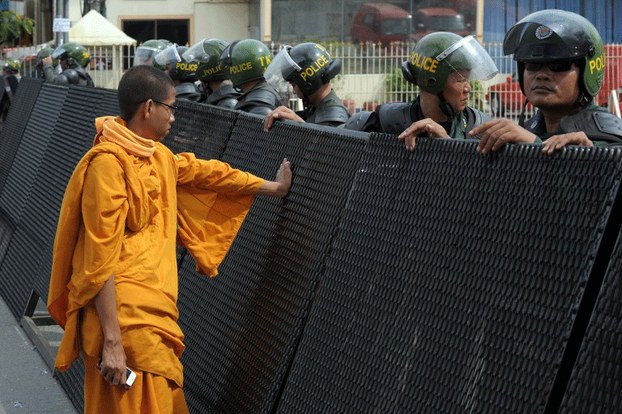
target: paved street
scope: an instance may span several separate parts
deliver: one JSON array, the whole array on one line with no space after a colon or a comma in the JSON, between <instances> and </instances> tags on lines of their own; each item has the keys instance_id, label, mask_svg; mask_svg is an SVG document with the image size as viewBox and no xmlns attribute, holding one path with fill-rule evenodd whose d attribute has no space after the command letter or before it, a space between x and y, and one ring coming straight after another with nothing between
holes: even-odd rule
<instances>
[{"instance_id":1,"label":"paved street","mask_svg":"<svg viewBox=\"0 0 622 414\"><path fill-rule=\"evenodd\" d=\"M34 346L12 314L4 301L0 297L0 414L11 414L15 413L30 414L76 414L76 410Z\"/></svg>"}]
</instances>

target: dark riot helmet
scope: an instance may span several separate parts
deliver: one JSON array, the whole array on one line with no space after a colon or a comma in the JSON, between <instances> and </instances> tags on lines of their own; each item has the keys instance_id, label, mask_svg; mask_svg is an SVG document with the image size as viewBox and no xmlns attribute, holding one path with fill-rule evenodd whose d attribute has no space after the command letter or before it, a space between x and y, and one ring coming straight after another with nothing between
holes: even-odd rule
<instances>
[{"instance_id":1,"label":"dark riot helmet","mask_svg":"<svg viewBox=\"0 0 622 414\"><path fill-rule=\"evenodd\" d=\"M521 89L524 94L524 62L546 62L568 60L576 60L581 72L579 85L582 91L590 100L596 95L602 86L605 68L605 57L602 39L594 26L585 18L575 13L563 10L552 9L540 11L530 14L515 24L506 34L503 45L505 55L513 54L518 64L518 76Z\"/></svg>"},{"instance_id":2,"label":"dark riot helmet","mask_svg":"<svg viewBox=\"0 0 622 414\"><path fill-rule=\"evenodd\" d=\"M220 61L221 55L229 43L221 39L207 38L193 45L183 54L182 58L187 61L198 62L197 75L199 79L204 85L211 81L219 81L229 79L229 69L225 70L225 66Z\"/></svg>"},{"instance_id":3,"label":"dark riot helmet","mask_svg":"<svg viewBox=\"0 0 622 414\"><path fill-rule=\"evenodd\" d=\"M179 46L175 44L171 44L155 56L154 60L156 65L162 66L171 78L171 79L183 82L195 82L197 79L197 71L198 63L195 61L188 61L183 58L184 54L189 48L185 46Z\"/></svg>"},{"instance_id":4,"label":"dark riot helmet","mask_svg":"<svg viewBox=\"0 0 622 414\"><path fill-rule=\"evenodd\" d=\"M309 96L315 93L323 85L339 74L341 70L341 60L337 59L333 59L325 48L318 44L309 42L300 44L293 47L285 46L279 54L283 54L284 59L275 58L276 64L278 64L284 80L293 83L298 86L305 96Z\"/></svg>"}]
</instances>

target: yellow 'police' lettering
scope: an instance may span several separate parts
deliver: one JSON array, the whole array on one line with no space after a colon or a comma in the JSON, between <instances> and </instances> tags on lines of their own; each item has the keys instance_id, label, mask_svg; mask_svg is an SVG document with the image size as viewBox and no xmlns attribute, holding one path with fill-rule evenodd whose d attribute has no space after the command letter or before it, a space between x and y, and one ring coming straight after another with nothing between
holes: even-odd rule
<instances>
[{"instance_id":1,"label":"yellow 'police' lettering","mask_svg":"<svg viewBox=\"0 0 622 414\"><path fill-rule=\"evenodd\" d=\"M599 71L604 70L605 66L605 57L604 53L600 55L589 61L589 65L590 73L593 74L595 70Z\"/></svg>"},{"instance_id":2,"label":"yellow 'police' lettering","mask_svg":"<svg viewBox=\"0 0 622 414\"><path fill-rule=\"evenodd\" d=\"M410 63L416 67L432 73L436 72L438 68L439 61L430 57L425 56L418 53L412 52L410 58Z\"/></svg>"},{"instance_id":3,"label":"yellow 'police' lettering","mask_svg":"<svg viewBox=\"0 0 622 414\"><path fill-rule=\"evenodd\" d=\"M233 74L237 74L252 69L252 63L250 62L245 62L238 65L232 66L230 68L230 73Z\"/></svg>"},{"instance_id":4,"label":"yellow 'police' lettering","mask_svg":"<svg viewBox=\"0 0 622 414\"><path fill-rule=\"evenodd\" d=\"M325 66L329 63L326 56L322 55L314 62L308 67L302 71L300 75L303 81L307 81L307 79L313 77L317 73Z\"/></svg>"},{"instance_id":5,"label":"yellow 'police' lettering","mask_svg":"<svg viewBox=\"0 0 622 414\"><path fill-rule=\"evenodd\" d=\"M203 76L207 76L215 74L221 71L222 69L222 65L219 65L213 68L207 68L203 70Z\"/></svg>"},{"instance_id":6,"label":"yellow 'police' lettering","mask_svg":"<svg viewBox=\"0 0 622 414\"><path fill-rule=\"evenodd\" d=\"M270 56L264 55L266 56L261 56L259 57L260 65L264 68L265 68L269 65L271 61Z\"/></svg>"},{"instance_id":7,"label":"yellow 'police' lettering","mask_svg":"<svg viewBox=\"0 0 622 414\"><path fill-rule=\"evenodd\" d=\"M315 44L314 48L321 50L323 52L328 53L325 48L321 45L319 44Z\"/></svg>"},{"instance_id":8,"label":"yellow 'police' lettering","mask_svg":"<svg viewBox=\"0 0 622 414\"><path fill-rule=\"evenodd\" d=\"M190 71L196 71L199 64L195 63L177 62L176 64L176 68L177 70Z\"/></svg>"}]
</instances>

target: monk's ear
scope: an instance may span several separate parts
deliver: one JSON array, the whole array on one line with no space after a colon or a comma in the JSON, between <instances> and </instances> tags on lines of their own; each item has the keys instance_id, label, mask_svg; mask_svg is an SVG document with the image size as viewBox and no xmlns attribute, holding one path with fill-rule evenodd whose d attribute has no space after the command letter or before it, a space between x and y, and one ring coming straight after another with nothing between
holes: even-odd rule
<instances>
[{"instance_id":1,"label":"monk's ear","mask_svg":"<svg viewBox=\"0 0 622 414\"><path fill-rule=\"evenodd\" d=\"M150 117L152 112L154 109L154 102L152 99L148 99L148 100L144 102L141 104L141 108L139 110L141 114L143 119L146 119Z\"/></svg>"}]
</instances>

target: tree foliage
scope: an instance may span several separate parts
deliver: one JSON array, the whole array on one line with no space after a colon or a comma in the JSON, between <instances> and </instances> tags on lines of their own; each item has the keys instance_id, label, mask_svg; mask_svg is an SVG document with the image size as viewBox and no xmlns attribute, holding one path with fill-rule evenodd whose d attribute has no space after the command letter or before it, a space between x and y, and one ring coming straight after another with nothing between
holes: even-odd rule
<instances>
[{"instance_id":1,"label":"tree foliage","mask_svg":"<svg viewBox=\"0 0 622 414\"><path fill-rule=\"evenodd\" d=\"M29 39L33 32L35 24L34 20L30 18L18 15L13 10L7 10L5 11L0 11L0 45L15 46L21 45L26 37Z\"/></svg>"}]
</instances>

